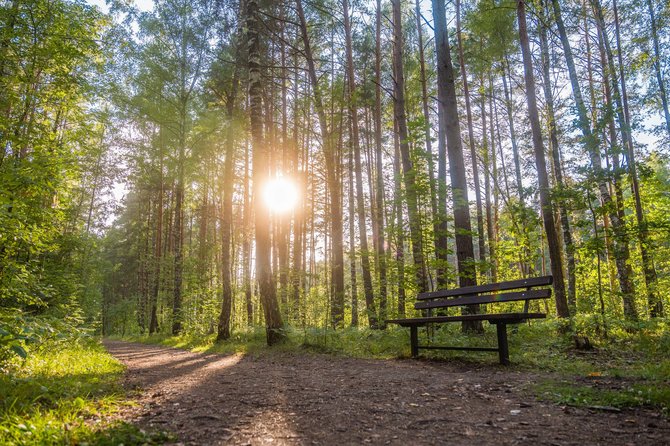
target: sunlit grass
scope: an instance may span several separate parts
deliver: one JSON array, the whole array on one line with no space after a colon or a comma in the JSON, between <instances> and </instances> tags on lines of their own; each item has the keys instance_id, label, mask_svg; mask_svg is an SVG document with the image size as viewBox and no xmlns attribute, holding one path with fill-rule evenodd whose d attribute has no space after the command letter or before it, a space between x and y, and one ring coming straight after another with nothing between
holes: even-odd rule
<instances>
[{"instance_id":1,"label":"sunlit grass","mask_svg":"<svg viewBox=\"0 0 670 446\"><path fill-rule=\"evenodd\" d=\"M114 414L127 403L119 381L124 367L95 342L74 343L70 345L47 347L31 352L27 359L16 371L0 376L0 445L40 445L89 444L112 445L156 444L167 438L165 434L151 435L144 433L135 427L114 419Z\"/></svg>"}]
</instances>

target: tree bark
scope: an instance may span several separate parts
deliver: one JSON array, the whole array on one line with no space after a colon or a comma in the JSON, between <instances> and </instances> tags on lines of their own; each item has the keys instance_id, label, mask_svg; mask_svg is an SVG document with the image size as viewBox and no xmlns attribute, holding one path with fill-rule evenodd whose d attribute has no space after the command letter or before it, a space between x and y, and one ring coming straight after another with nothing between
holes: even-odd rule
<instances>
[{"instance_id":1,"label":"tree bark","mask_svg":"<svg viewBox=\"0 0 670 446\"><path fill-rule=\"evenodd\" d=\"M546 5L543 0L541 7L540 30L540 40L543 78L544 76L543 89L547 111L547 124L549 133L550 149L553 161L553 171L556 183L560 191L565 188L562 170L561 156L558 138L558 134L555 117L554 104L551 81L549 50L546 20ZM572 236L566 205L557 203L565 247L568 281L567 298L568 306L572 313L576 313L576 297L575 248Z\"/></svg>"},{"instance_id":2,"label":"tree bark","mask_svg":"<svg viewBox=\"0 0 670 446\"><path fill-rule=\"evenodd\" d=\"M330 210L329 214L332 242L331 288L332 292L331 309L331 322L334 327L341 327L344 322L344 266L343 243L343 222L341 204L341 185L338 165L339 161L333 143L319 87L318 78L310 44L306 21L301 0L296 0L296 8L300 23L301 34L304 46L304 52L308 66L308 72L312 86L314 105L316 109L321 133L325 163L328 189L330 193Z\"/></svg>"},{"instance_id":3,"label":"tree bark","mask_svg":"<svg viewBox=\"0 0 670 446\"><path fill-rule=\"evenodd\" d=\"M263 116L260 41L259 31L260 27L258 0L247 0L247 14L246 18L249 78L248 82L250 126L252 143L253 182L255 217L256 255L256 270L261 302L265 318L267 344L273 345L284 340L286 336L283 330L283 323L277 300L275 284L271 264L270 215L260 196L262 186L268 178L269 171L267 162L268 156L268 149L265 145L263 131Z\"/></svg>"},{"instance_id":4,"label":"tree bark","mask_svg":"<svg viewBox=\"0 0 670 446\"><path fill-rule=\"evenodd\" d=\"M349 13L349 0L343 0L344 19L347 75L347 97L351 126L351 141L353 149L353 155L356 191L356 201L361 254L361 264L364 294L367 308L374 310L375 305L370 267L365 206L364 200L361 158L356 86L353 58L351 28ZM371 328L377 328L377 316L368 314Z\"/></svg>"},{"instance_id":5,"label":"tree bark","mask_svg":"<svg viewBox=\"0 0 670 446\"><path fill-rule=\"evenodd\" d=\"M416 182L416 171L412 163L408 138L409 137L405 107L405 86L403 60L402 19L401 15L400 0L392 0L393 18L393 28L394 44L393 48L394 114L397 123L400 149L409 221L416 285L419 292L427 291L429 287L423 249L422 219L419 212Z\"/></svg>"},{"instance_id":6,"label":"tree bark","mask_svg":"<svg viewBox=\"0 0 670 446\"><path fill-rule=\"evenodd\" d=\"M431 210L434 236L434 243L436 247L441 245L440 232L440 221L437 200L433 156L431 132L431 123L429 111L429 103L425 64L423 33L423 28L421 20L420 0L415 0L415 11L418 36L419 63L420 71L420 79L422 94L421 98L423 111L426 154L426 159L428 166ZM446 249L440 249L435 252L437 263L437 272L438 282L448 272L444 270L448 262Z\"/></svg>"},{"instance_id":7,"label":"tree bark","mask_svg":"<svg viewBox=\"0 0 670 446\"><path fill-rule=\"evenodd\" d=\"M461 138L457 105L454 74L448 39L444 0L432 0L435 32L438 85L438 99L447 141L447 152L449 160L451 185L452 190L456 248L458 266L459 282L460 287L476 285L477 281L469 206L467 183ZM465 331L483 331L481 323L468 321L462 323ZM465 312L470 314L479 312L479 305L467 306Z\"/></svg>"},{"instance_id":8,"label":"tree bark","mask_svg":"<svg viewBox=\"0 0 670 446\"><path fill-rule=\"evenodd\" d=\"M183 103L180 118L179 144L178 167L178 176L176 188L175 199L174 233L173 231L174 243L174 277L173 300L172 315L173 319L172 324L172 334L176 335L180 334L182 327L182 302L183 246L183 223L184 219L183 212L184 190L184 173L186 134L185 124L186 118L186 112L185 107Z\"/></svg>"},{"instance_id":9,"label":"tree bark","mask_svg":"<svg viewBox=\"0 0 670 446\"><path fill-rule=\"evenodd\" d=\"M621 86L621 102L620 106L623 110L623 115L618 113L621 128L627 140L628 170L635 207L636 219L638 226L638 237L643 265L643 270L647 294L647 301L651 317L663 317L662 301L656 292L657 280L657 275L650 252L652 248L650 244L647 222L645 218L641 198L640 185L637 171L636 158L631 128L631 120L628 103L628 99L621 43L618 10L616 0L613 2L619 71ZM609 53L608 58L613 77L615 72L611 53ZM667 98L663 105L668 120ZM653 21L651 31L655 31ZM662 78L659 77L659 82L662 86ZM665 96L664 89L661 96ZM670 127L670 121L667 122Z\"/></svg>"},{"instance_id":10,"label":"tree bark","mask_svg":"<svg viewBox=\"0 0 670 446\"><path fill-rule=\"evenodd\" d=\"M549 184L543 142L536 97L532 58L527 31L525 7L525 0L517 0L517 12L520 40L524 65L524 75L529 116L530 120L535 158L538 176L541 212L544 224L550 258L551 270L554 279L553 286L557 312L558 316L568 318L570 314L565 292L564 277L558 234L555 227L552 201Z\"/></svg>"},{"instance_id":11,"label":"tree bark","mask_svg":"<svg viewBox=\"0 0 670 446\"><path fill-rule=\"evenodd\" d=\"M525 198L523 189L520 162L518 143L516 135L516 131L514 121L514 106L511 88L508 84L509 62L507 54L502 61L502 77L503 89L505 97L506 110L508 119L508 123L510 131L510 138L512 147L513 159L515 170L515 181L520 203L524 205Z\"/></svg>"},{"instance_id":12,"label":"tree bark","mask_svg":"<svg viewBox=\"0 0 670 446\"><path fill-rule=\"evenodd\" d=\"M376 218L376 245L379 276L379 323L382 327L386 325L387 307L387 265L385 240L384 184L382 150L382 124L381 115L382 111L381 92L381 0L376 1L376 11L375 32L376 36L375 55L375 107L373 111L374 128L376 184L375 202ZM370 315L374 316L374 308L367 309L369 321L371 326Z\"/></svg>"},{"instance_id":13,"label":"tree bark","mask_svg":"<svg viewBox=\"0 0 670 446\"><path fill-rule=\"evenodd\" d=\"M458 59L463 85L463 92L466 109L466 113L468 130L468 141L472 163L473 186L475 194L478 241L479 249L479 262L486 262L486 255L484 229L482 205L479 174L478 159L476 151L471 106L470 95L464 56L461 27L461 0L456 0L456 29L458 48ZM482 140L486 140L486 131L483 130Z\"/></svg>"},{"instance_id":14,"label":"tree bark","mask_svg":"<svg viewBox=\"0 0 670 446\"><path fill-rule=\"evenodd\" d=\"M222 305L218 320L217 333L217 341L230 339L231 331L230 325L231 319L233 298L231 253L232 245L233 192L233 188L235 181L235 146L236 142L235 133L236 132L234 114L238 83L237 69L235 70L232 81L231 90L228 95L226 104L228 125L226 132L226 145L223 178L223 189L221 223L221 238L222 250L221 257L222 291Z\"/></svg>"},{"instance_id":15,"label":"tree bark","mask_svg":"<svg viewBox=\"0 0 670 446\"><path fill-rule=\"evenodd\" d=\"M399 138L397 130L397 124L394 117L394 130L393 134L394 146L394 179L395 193L393 206L395 214L395 222L396 248L395 257L397 269L397 280L398 292L397 309L399 317L404 317L406 313L405 310L406 297L405 286L405 266L404 251L405 239L403 213L402 198L402 188L401 159Z\"/></svg>"},{"instance_id":16,"label":"tree bark","mask_svg":"<svg viewBox=\"0 0 670 446\"><path fill-rule=\"evenodd\" d=\"M348 200L349 232L349 251L350 273L351 299L352 313L351 322L351 326L355 327L358 326L358 305L357 282L356 252L355 239L355 211L354 186L354 169L353 154L350 150L348 157Z\"/></svg>"}]
</instances>

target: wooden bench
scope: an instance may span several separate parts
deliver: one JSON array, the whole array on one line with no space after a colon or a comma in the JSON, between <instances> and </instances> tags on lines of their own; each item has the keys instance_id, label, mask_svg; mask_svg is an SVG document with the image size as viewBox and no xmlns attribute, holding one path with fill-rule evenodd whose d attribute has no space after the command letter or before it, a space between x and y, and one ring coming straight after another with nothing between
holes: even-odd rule
<instances>
[{"instance_id":1,"label":"wooden bench","mask_svg":"<svg viewBox=\"0 0 670 446\"><path fill-rule=\"evenodd\" d=\"M539 287L545 287L552 284L553 280L552 276L539 277L475 286L464 287L456 289L420 293L415 304L415 310L426 310L423 317L387 320L387 322L410 328L411 357L417 357L419 349L464 350L475 351L498 351L501 364L509 364L509 355L507 335L507 325L520 323L530 319L546 318L546 313L529 313L529 300L546 299L551 297L551 288L533 289ZM497 348L489 347L460 347L425 345L418 345L418 327L436 323L462 322L463 321L486 321L497 326ZM438 316L431 315L433 309L454 307L481 304L497 305L498 303L524 301L523 312L514 312L469 314ZM512 290L522 290L510 292Z\"/></svg>"}]
</instances>

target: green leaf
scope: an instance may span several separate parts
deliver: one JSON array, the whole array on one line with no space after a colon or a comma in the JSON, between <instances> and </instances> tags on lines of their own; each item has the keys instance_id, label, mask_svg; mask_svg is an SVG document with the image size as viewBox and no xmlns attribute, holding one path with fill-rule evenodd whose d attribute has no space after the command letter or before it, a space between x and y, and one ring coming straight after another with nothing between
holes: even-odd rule
<instances>
[{"instance_id":1,"label":"green leaf","mask_svg":"<svg viewBox=\"0 0 670 446\"><path fill-rule=\"evenodd\" d=\"M15 344L10 346L10 349L19 356L23 359L27 359L27 351L21 346L17 344Z\"/></svg>"}]
</instances>

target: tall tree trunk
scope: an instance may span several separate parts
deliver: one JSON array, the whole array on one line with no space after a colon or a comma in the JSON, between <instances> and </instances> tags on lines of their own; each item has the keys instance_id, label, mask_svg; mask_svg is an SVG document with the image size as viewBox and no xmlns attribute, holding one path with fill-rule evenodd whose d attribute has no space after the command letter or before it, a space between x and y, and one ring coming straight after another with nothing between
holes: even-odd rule
<instances>
[{"instance_id":1,"label":"tall tree trunk","mask_svg":"<svg viewBox=\"0 0 670 446\"><path fill-rule=\"evenodd\" d=\"M419 292L428 291L428 281L423 249L423 240L421 216L419 212L416 182L416 171L412 163L408 138L409 137L405 107L405 84L403 68L403 51L402 20L400 4L400 0L392 0L393 16L393 28L394 44L393 48L394 114L397 124L403 172L412 246L412 250L416 279L416 284Z\"/></svg>"},{"instance_id":2,"label":"tall tree trunk","mask_svg":"<svg viewBox=\"0 0 670 446\"><path fill-rule=\"evenodd\" d=\"M598 115L598 109L596 101L594 77L594 69L592 60L590 24L589 21L590 16L586 6L586 0L583 0L582 9L584 20L585 37L588 78L588 87L590 99L591 113L591 122L596 122ZM606 213L603 215L604 233L608 276L611 293L614 293L617 286L617 281L616 262L614 256L614 252L611 227L608 215ZM608 119L609 122L607 126L610 132L612 144L616 141L616 133L612 119ZM611 98L609 92L609 82L603 82L607 104L611 104ZM618 170L614 170L614 185L618 192L621 188L617 186ZM605 155L606 169L611 169L609 155L606 150ZM601 61L605 59L601 43L599 43L599 47L601 55ZM612 195L612 182L608 183L610 193ZM616 158L619 157L612 148L612 156ZM596 30L599 42L602 40L600 33ZM607 140L605 133L605 129L603 129L603 140ZM604 77L608 73L604 71ZM618 206L621 201L617 201ZM608 112L609 115L613 114Z\"/></svg>"},{"instance_id":3,"label":"tall tree trunk","mask_svg":"<svg viewBox=\"0 0 670 446\"><path fill-rule=\"evenodd\" d=\"M415 0L415 11L418 36L418 40L420 75L420 80L422 92L422 101L426 154L426 158L428 166L431 210L434 236L434 242L435 246L440 246L440 221L437 202L433 156L431 130L431 123L429 109L429 103L425 64L423 32L423 28L421 19L420 0ZM437 266L437 274L438 280L448 273L444 270L447 263L447 253L445 249L436 250Z\"/></svg>"},{"instance_id":4,"label":"tall tree trunk","mask_svg":"<svg viewBox=\"0 0 670 446\"><path fill-rule=\"evenodd\" d=\"M489 243L489 251L491 270L491 281L495 284L498 280L498 270L497 245L499 230L499 201L498 172L496 149L496 132L499 139L500 137L498 124L497 109L494 105L495 91L491 74L489 70L489 105L490 127L490 152L491 178L492 182L495 186L492 191L493 195L493 216L490 215L490 198L488 199L489 203L487 206L487 231ZM490 218L492 217L493 222L489 223ZM501 144L497 145L502 148Z\"/></svg>"},{"instance_id":5,"label":"tall tree trunk","mask_svg":"<svg viewBox=\"0 0 670 446\"><path fill-rule=\"evenodd\" d=\"M467 183L461 138L457 105L454 74L448 39L444 0L432 0L435 29L435 37L438 81L438 100L442 115L447 143L453 201L456 249L458 266L459 282L460 287L469 286L477 284L469 206ZM481 322L468 321L463 323L463 329L467 331L482 331ZM477 313L479 309L478 305L466 306L466 313Z\"/></svg>"},{"instance_id":6,"label":"tall tree trunk","mask_svg":"<svg viewBox=\"0 0 670 446\"><path fill-rule=\"evenodd\" d=\"M156 333L158 329L157 308L158 299L160 287L162 255L163 218L164 182L163 172L164 166L163 153L164 149L163 144L163 127L159 124L159 174L158 195L156 225L156 238L154 250L153 267L153 280L150 298L149 334Z\"/></svg>"},{"instance_id":7,"label":"tall tree trunk","mask_svg":"<svg viewBox=\"0 0 670 446\"><path fill-rule=\"evenodd\" d=\"M226 104L228 124L226 135L225 161L223 175L223 191L221 221L221 241L222 245L221 260L222 288L222 305L219 317L217 331L217 340L226 340L230 338L231 332L231 320L233 296L233 292L231 276L232 272L231 258L232 240L233 196L235 180L235 150L236 140L235 135L236 129L234 116L235 102L237 94L238 80L237 69L233 75L231 90L228 95Z\"/></svg>"},{"instance_id":8,"label":"tall tree trunk","mask_svg":"<svg viewBox=\"0 0 670 446\"><path fill-rule=\"evenodd\" d=\"M349 249L351 298L351 305L352 309L351 326L355 327L358 326L358 307L356 253L355 236L355 211L354 186L354 170L353 153L349 150L348 161L348 205L349 227Z\"/></svg>"},{"instance_id":9,"label":"tall tree trunk","mask_svg":"<svg viewBox=\"0 0 670 446\"><path fill-rule=\"evenodd\" d=\"M384 182L383 172L382 145L382 122L381 115L382 111L381 94L381 0L376 1L376 11L375 32L376 36L375 55L375 107L373 111L374 126L376 185L375 201L374 205L376 212L376 244L379 278L379 322L383 327L386 323L387 309L387 270L385 240ZM367 309L368 321L372 327L370 317L374 315L374 307Z\"/></svg>"},{"instance_id":10,"label":"tall tree trunk","mask_svg":"<svg viewBox=\"0 0 670 446\"><path fill-rule=\"evenodd\" d=\"M251 242L250 231L252 212L252 207L250 194L249 155L249 148L245 146L244 179L243 215L242 232L242 259L243 265L242 269L247 321L248 326L253 325L253 310L252 293L251 270Z\"/></svg>"},{"instance_id":11,"label":"tall tree trunk","mask_svg":"<svg viewBox=\"0 0 670 446\"><path fill-rule=\"evenodd\" d=\"M394 146L394 179L395 193L393 206L394 206L395 219L396 251L395 255L397 267L397 284L398 288L397 307L398 314L401 318L405 316L405 304L406 300L405 283L405 268L404 249L405 239L403 213L402 196L401 156L399 138L397 130L397 123L394 116L394 130L393 134Z\"/></svg>"},{"instance_id":12,"label":"tall tree trunk","mask_svg":"<svg viewBox=\"0 0 670 446\"><path fill-rule=\"evenodd\" d=\"M461 27L461 0L456 0L456 28L458 48L458 59L463 85L463 91L466 109L466 113L468 130L468 141L472 163L473 184L476 202L476 211L479 251L479 258L480 262L486 261L485 241L481 194L480 186L479 173L473 126L469 88L465 64ZM486 139L486 132L484 129L482 138Z\"/></svg>"},{"instance_id":13,"label":"tall tree trunk","mask_svg":"<svg viewBox=\"0 0 670 446\"><path fill-rule=\"evenodd\" d=\"M627 139L628 171L635 204L635 210L638 227L638 237L643 265L643 269L646 288L648 305L651 317L663 317L662 301L656 292L657 280L657 275L650 252L652 248L650 244L647 222L644 215L641 198L640 186L637 171L636 158L631 128L631 121L625 77L621 43L618 10L616 0L613 2L619 71L621 86L621 106L623 110L623 117L619 112L620 125ZM615 79L611 52L608 57L612 73ZM667 98L663 105L668 120ZM655 24L652 21L652 32ZM662 90L663 98L666 91Z\"/></svg>"},{"instance_id":14,"label":"tall tree trunk","mask_svg":"<svg viewBox=\"0 0 670 446\"><path fill-rule=\"evenodd\" d=\"M293 264L291 274L291 282L292 290L291 301L293 320L298 323L301 319L301 309L300 301L303 277L303 267L304 235L305 231L304 216L306 199L305 195L307 191L307 183L305 173L301 171L300 160L300 150L301 148L299 136L299 106L298 101L294 101L293 120L293 174L295 181L297 181L302 192L299 196L299 202L294 210L293 235ZM295 70L294 78L293 91L294 98L298 98L299 70ZM294 66L298 66L297 51L293 56L293 60ZM304 160L307 165L307 155Z\"/></svg>"},{"instance_id":15,"label":"tall tree trunk","mask_svg":"<svg viewBox=\"0 0 670 446\"><path fill-rule=\"evenodd\" d=\"M549 184L542 136L536 97L532 58L528 37L525 12L525 0L517 0L517 12L520 40L524 65L524 74L527 100L538 178L541 210L549 251L552 274L554 278L554 294L558 317L569 317L570 315L565 292L564 275L558 235L555 226L550 187Z\"/></svg>"},{"instance_id":16,"label":"tall tree trunk","mask_svg":"<svg viewBox=\"0 0 670 446\"><path fill-rule=\"evenodd\" d=\"M260 26L258 0L247 0L247 14L246 18L249 78L248 82L250 126L252 142L253 183L254 197L256 248L256 269L261 301L265 317L267 344L272 345L284 340L286 336L283 330L283 323L277 300L276 291L273 274L271 267L270 217L269 212L260 198L262 184L267 180L269 171L267 163L269 149L265 146L263 134L262 82L260 66L261 59L259 30Z\"/></svg>"},{"instance_id":17,"label":"tall tree trunk","mask_svg":"<svg viewBox=\"0 0 670 446\"><path fill-rule=\"evenodd\" d=\"M184 214L183 210L184 192L184 173L186 134L185 124L186 120L186 114L185 105L183 104L180 113L179 149L178 162L178 176L176 188L175 206L174 229L173 235L174 239L174 276L172 326L172 334L176 335L180 334L182 327L182 298L183 262Z\"/></svg>"},{"instance_id":18,"label":"tall tree trunk","mask_svg":"<svg viewBox=\"0 0 670 446\"><path fill-rule=\"evenodd\" d=\"M285 21L286 9L286 5L281 2L280 9L280 19L281 36L279 44L280 48L281 116L281 159L274 162L274 165L279 166L281 175L286 175L290 173L289 165L291 160L289 153L290 144L288 138L288 102L287 98L288 92L288 81L286 57L286 42L287 36L286 32L287 22ZM289 285L289 246L291 223L290 214L281 214L276 217L277 222L278 246L279 279L280 301L283 307L284 313L289 321L291 317L291 308L288 301Z\"/></svg>"},{"instance_id":19,"label":"tall tree trunk","mask_svg":"<svg viewBox=\"0 0 670 446\"><path fill-rule=\"evenodd\" d=\"M554 104L551 81L549 49L546 20L546 4L544 0L541 5L540 32L540 40L542 63L542 70L544 79L543 88L547 114L549 138L553 163L553 171L556 183L560 191L565 188L562 171L561 154L558 139L558 134L555 117ZM557 203L565 247L568 281L567 299L568 305L572 313L576 313L576 290L575 259L575 248L572 236L567 210L565 203Z\"/></svg>"},{"instance_id":20,"label":"tall tree trunk","mask_svg":"<svg viewBox=\"0 0 670 446\"><path fill-rule=\"evenodd\" d=\"M481 153L483 161L483 165L485 170L484 175L484 181L485 197L484 197L486 212L486 232L489 248L489 252L492 262L495 254L495 238L493 224L493 218L491 198L491 170L492 160L490 156L491 153L495 154L495 147L491 138L491 150L489 150L489 138L487 138L487 124L486 97L484 93L483 74L482 76L480 102L480 107L482 126L481 149ZM492 282L495 283L495 268L492 268L491 275ZM483 232L480 237L483 238Z\"/></svg>"},{"instance_id":21,"label":"tall tree trunk","mask_svg":"<svg viewBox=\"0 0 670 446\"><path fill-rule=\"evenodd\" d=\"M559 0L552 0L555 18L564 51L578 116L578 126L582 133L585 147L589 156L598 184L599 193L604 206L608 210L615 237L615 254L618 277L621 290L625 316L630 320L638 320L638 315L634 302L635 292L632 277L632 272L629 261L630 255L625 224L616 212L614 204L608 188L606 177L603 171L598 138L592 131L580 87L570 44L561 15Z\"/></svg>"},{"instance_id":22,"label":"tall tree trunk","mask_svg":"<svg viewBox=\"0 0 670 446\"><path fill-rule=\"evenodd\" d=\"M522 182L519 151L514 120L514 105L511 88L508 84L508 79L511 84L511 79L507 78L510 73L508 56L506 54L501 65L502 75L502 80L505 98L507 116L510 133L510 138L512 147L514 167L515 167L515 181L519 198L521 204L524 205L524 192Z\"/></svg>"},{"instance_id":23,"label":"tall tree trunk","mask_svg":"<svg viewBox=\"0 0 670 446\"><path fill-rule=\"evenodd\" d=\"M329 128L318 82L318 78L310 44L307 26L301 0L296 0L296 8L300 23L301 33L304 46L304 52L308 66L308 72L312 86L314 105L316 109L321 133L325 163L328 189L330 193L330 208L329 217L331 230L332 244L331 286L332 290L331 311L331 320L334 327L341 327L344 321L344 268L343 243L343 222L341 204L341 191L339 161Z\"/></svg>"},{"instance_id":24,"label":"tall tree trunk","mask_svg":"<svg viewBox=\"0 0 670 446\"><path fill-rule=\"evenodd\" d=\"M619 60L621 91L617 79L617 74L610 42L606 32L606 27L600 2L596 0L591 0L604 48L603 70L609 77L615 108L615 115L617 119L628 158L628 171L635 203L636 216L638 225L638 235L643 263L643 269L650 311L655 317L658 311L662 311L661 302L655 292L656 273L648 249L648 240L645 221L640 197L633 143L630 127L630 118L627 105L627 98L622 56L619 49ZM618 19L618 14L615 1L614 3L615 21L615 28L617 36L617 42L620 46Z\"/></svg>"},{"instance_id":25,"label":"tall tree trunk","mask_svg":"<svg viewBox=\"0 0 670 446\"><path fill-rule=\"evenodd\" d=\"M345 39L347 66L347 98L351 123L351 141L353 148L353 155L356 191L356 199L361 255L361 264L366 308L374 309L375 305L370 267L365 206L364 200L361 158L356 86L354 70L351 29L349 13L349 0L343 0ZM377 328L376 315L371 323L371 328Z\"/></svg>"}]
</instances>

